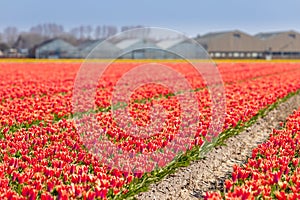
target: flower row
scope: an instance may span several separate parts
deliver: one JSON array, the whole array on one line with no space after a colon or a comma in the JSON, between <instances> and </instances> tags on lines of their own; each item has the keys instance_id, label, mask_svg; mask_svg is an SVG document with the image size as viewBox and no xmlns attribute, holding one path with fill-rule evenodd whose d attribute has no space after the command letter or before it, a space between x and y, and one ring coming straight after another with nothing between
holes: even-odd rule
<instances>
[{"instance_id":1,"label":"flower row","mask_svg":"<svg viewBox=\"0 0 300 200\"><path fill-rule=\"evenodd\" d=\"M267 141L260 145L252 151L252 157L248 159L246 164L242 166L233 166L232 179L227 179L225 182L225 186L226 192L222 196L220 192L212 192L206 194L206 199L255 199L259 198L268 199L300 199L300 153L300 147L299 143L300 139L300 109L287 118L286 126L278 130L274 129Z\"/></svg>"}]
</instances>

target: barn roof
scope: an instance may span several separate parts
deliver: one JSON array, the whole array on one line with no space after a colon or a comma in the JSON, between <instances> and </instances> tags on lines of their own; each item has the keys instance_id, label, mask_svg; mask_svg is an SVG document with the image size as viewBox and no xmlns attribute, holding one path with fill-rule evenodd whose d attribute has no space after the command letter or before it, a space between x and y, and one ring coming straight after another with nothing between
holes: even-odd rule
<instances>
[{"instance_id":1,"label":"barn roof","mask_svg":"<svg viewBox=\"0 0 300 200\"><path fill-rule=\"evenodd\" d=\"M203 39L209 39L214 38L225 35L226 34L234 32L237 32L237 30L233 31L229 31L215 32L211 32L204 35L199 38Z\"/></svg>"},{"instance_id":2,"label":"barn roof","mask_svg":"<svg viewBox=\"0 0 300 200\"><path fill-rule=\"evenodd\" d=\"M186 39L180 38L179 39L175 39L165 40L162 41L157 43L156 45L161 48L166 49L170 48L184 41Z\"/></svg>"},{"instance_id":3,"label":"barn roof","mask_svg":"<svg viewBox=\"0 0 300 200\"><path fill-rule=\"evenodd\" d=\"M121 49L125 49L141 41L141 39L125 39L116 44L117 47Z\"/></svg>"},{"instance_id":4,"label":"barn roof","mask_svg":"<svg viewBox=\"0 0 300 200\"><path fill-rule=\"evenodd\" d=\"M210 33L196 39L206 50L211 51L231 52L238 51L263 51L264 49L262 41L255 37L239 30L232 30L234 31L229 31Z\"/></svg>"},{"instance_id":5,"label":"barn roof","mask_svg":"<svg viewBox=\"0 0 300 200\"><path fill-rule=\"evenodd\" d=\"M263 33L259 33L254 36L256 37L263 40L268 39L272 37L276 36L283 33L284 32L267 32Z\"/></svg>"}]
</instances>

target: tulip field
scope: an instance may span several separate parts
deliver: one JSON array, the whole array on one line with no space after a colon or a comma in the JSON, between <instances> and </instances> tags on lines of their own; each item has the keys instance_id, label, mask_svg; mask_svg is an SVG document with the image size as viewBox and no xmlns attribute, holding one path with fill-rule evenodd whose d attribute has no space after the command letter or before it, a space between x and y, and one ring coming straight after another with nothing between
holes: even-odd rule
<instances>
[{"instance_id":1,"label":"tulip field","mask_svg":"<svg viewBox=\"0 0 300 200\"><path fill-rule=\"evenodd\" d=\"M106 142L89 140L83 141L74 121L75 116L79 116L79 121L83 124L87 123L83 113L74 112L73 104L74 82L81 65L80 61L61 61L19 62L13 61L0 61L0 199L121 199L134 196L149 185L174 172L176 168L186 166L193 160L201 158L201 153L209 150L212 146L221 144L225 139L231 136L229 130L239 130L282 101L298 93L300 89L300 62L221 62L216 65L223 82L225 99L223 112L224 118L221 129L212 135L208 132L214 112L211 108L212 103L210 93L203 78L199 77L188 64L182 62L164 61L170 68L183 75L192 87L191 93L196 97L197 105L189 105L183 109L175 93L179 91L172 91L161 85L149 84L135 90L128 105L132 119L139 126L146 127L150 120L149 114L151 106L161 104L164 117L159 118L161 126L147 138L132 134L133 128L124 128L128 122L116 122L111 110L114 107L116 113L123 111L121 106L112 106L112 95L116 84L124 74L138 65L138 61L119 61L112 64L99 80L92 110L96 117L95 122ZM299 143L300 123L300 110L290 115L281 130L274 130L268 140L253 150L252 156L244 166L235 166L231 178L225 181L225 190L220 192L210 192L206 194L206 199L253 199L257 198L300 199ZM140 155L133 160L138 168L148 169L144 172L137 170L124 170L127 166L122 164L114 166L109 164L109 159L117 162L117 156L111 154L108 143L115 145L121 150ZM191 139L182 139L176 143L178 151L167 150L168 144L187 131L192 125L196 130ZM196 108L199 114L195 123L188 123L179 116L185 109L192 112ZM93 149L107 149L101 158L89 150ZM151 157L152 162L147 161L150 152L159 152L157 156ZM176 84L181 80L172 80Z\"/></svg>"},{"instance_id":2,"label":"tulip field","mask_svg":"<svg viewBox=\"0 0 300 200\"><path fill-rule=\"evenodd\" d=\"M232 179L227 179L225 182L226 193L222 196L220 192L207 193L205 199L220 199L224 198L229 199L254 199L258 198L271 199L291 199L295 200L300 198L300 191L299 142L300 137L299 133L300 129L299 125L300 123L300 108L290 116L289 116L285 125L281 124L282 129L278 130L274 129L272 133L270 133L270 138L265 143L261 144L252 151L252 157L248 159L247 164L243 166L238 166L236 164L233 168Z\"/></svg>"}]
</instances>

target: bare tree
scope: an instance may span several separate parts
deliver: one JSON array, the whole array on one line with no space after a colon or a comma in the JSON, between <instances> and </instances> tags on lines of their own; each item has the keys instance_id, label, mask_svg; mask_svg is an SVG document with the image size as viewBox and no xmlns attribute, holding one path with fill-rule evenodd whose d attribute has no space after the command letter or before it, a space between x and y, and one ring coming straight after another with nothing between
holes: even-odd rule
<instances>
[{"instance_id":1,"label":"bare tree","mask_svg":"<svg viewBox=\"0 0 300 200\"><path fill-rule=\"evenodd\" d=\"M30 28L29 32L32 33L36 34L43 35L43 27L40 23L39 25L33 26Z\"/></svg>"},{"instance_id":2,"label":"bare tree","mask_svg":"<svg viewBox=\"0 0 300 200\"><path fill-rule=\"evenodd\" d=\"M16 41L13 46L15 47L13 48L24 49L29 49L34 47L34 46L39 44L48 39L48 38L40 34L32 32L23 32L25 33L20 33L17 40Z\"/></svg>"},{"instance_id":3,"label":"bare tree","mask_svg":"<svg viewBox=\"0 0 300 200\"><path fill-rule=\"evenodd\" d=\"M60 36L61 35L64 33L64 30L63 26L53 23L47 23L45 24L44 25L44 31L43 31L45 36L47 36L51 38Z\"/></svg>"},{"instance_id":4,"label":"bare tree","mask_svg":"<svg viewBox=\"0 0 300 200\"><path fill-rule=\"evenodd\" d=\"M101 32L102 30L101 26L97 25L99 26L96 26L95 30L94 28L94 35L95 39L100 39L101 37Z\"/></svg>"},{"instance_id":5,"label":"bare tree","mask_svg":"<svg viewBox=\"0 0 300 200\"><path fill-rule=\"evenodd\" d=\"M51 24L48 24L50 33L49 33L51 37L57 37L63 34L64 34L64 30L63 26L53 23L49 23Z\"/></svg>"},{"instance_id":6,"label":"bare tree","mask_svg":"<svg viewBox=\"0 0 300 200\"><path fill-rule=\"evenodd\" d=\"M78 27L74 27L76 28L73 28L69 31L70 35L71 35L76 38L79 39L80 36L79 35L80 31Z\"/></svg>"},{"instance_id":7,"label":"bare tree","mask_svg":"<svg viewBox=\"0 0 300 200\"><path fill-rule=\"evenodd\" d=\"M39 24L30 28L30 32L33 33L39 34L43 36L51 38L60 36L60 35L64 34L64 29L62 25L60 25L53 23L46 23L44 24Z\"/></svg>"},{"instance_id":8,"label":"bare tree","mask_svg":"<svg viewBox=\"0 0 300 200\"><path fill-rule=\"evenodd\" d=\"M47 36L45 37L50 37L50 35L49 32L50 34L49 28L50 27L46 24L42 24L42 35Z\"/></svg>"},{"instance_id":9,"label":"bare tree","mask_svg":"<svg viewBox=\"0 0 300 200\"><path fill-rule=\"evenodd\" d=\"M3 36L4 41L10 46L12 46L16 40L18 36L18 29L15 27L8 27L4 29Z\"/></svg>"},{"instance_id":10,"label":"bare tree","mask_svg":"<svg viewBox=\"0 0 300 200\"><path fill-rule=\"evenodd\" d=\"M122 26L121 29L122 32L138 28L142 28L145 26L139 25L135 26ZM138 32L130 32L132 33L128 33L125 35L129 38L134 38L136 33ZM143 30L138 30L141 31L143 32Z\"/></svg>"},{"instance_id":11,"label":"bare tree","mask_svg":"<svg viewBox=\"0 0 300 200\"><path fill-rule=\"evenodd\" d=\"M65 33L64 28L62 25L57 25L57 27L59 35L61 35Z\"/></svg>"},{"instance_id":12,"label":"bare tree","mask_svg":"<svg viewBox=\"0 0 300 200\"><path fill-rule=\"evenodd\" d=\"M91 39L91 34L93 30L92 26L88 25L85 27L85 38L90 39Z\"/></svg>"},{"instance_id":13,"label":"bare tree","mask_svg":"<svg viewBox=\"0 0 300 200\"><path fill-rule=\"evenodd\" d=\"M80 40L84 40L85 28L85 26L81 25L79 28L79 38Z\"/></svg>"},{"instance_id":14,"label":"bare tree","mask_svg":"<svg viewBox=\"0 0 300 200\"><path fill-rule=\"evenodd\" d=\"M117 27L109 25L105 25L101 27L101 38L105 38L115 35L118 31Z\"/></svg>"},{"instance_id":15,"label":"bare tree","mask_svg":"<svg viewBox=\"0 0 300 200\"><path fill-rule=\"evenodd\" d=\"M108 26L108 30L107 37L113 36L113 35L117 34L118 30L117 27L113 26Z\"/></svg>"}]
</instances>

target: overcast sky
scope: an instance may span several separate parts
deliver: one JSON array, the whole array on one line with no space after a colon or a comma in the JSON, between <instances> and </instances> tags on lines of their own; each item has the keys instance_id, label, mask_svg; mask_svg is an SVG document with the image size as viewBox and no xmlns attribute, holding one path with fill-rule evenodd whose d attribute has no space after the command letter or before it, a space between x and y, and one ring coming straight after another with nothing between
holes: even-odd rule
<instances>
[{"instance_id":1,"label":"overcast sky","mask_svg":"<svg viewBox=\"0 0 300 200\"><path fill-rule=\"evenodd\" d=\"M73 0L0 0L0 30L7 26L15 26L22 30L28 30L30 26L42 23L54 22L58 24L64 25L66 29L81 25L114 25L119 27L125 25L140 25L160 27L174 29L190 36L194 36L198 33L203 34L208 32L239 29L252 34L263 31L294 30L300 31L300 0L194 0L108 0L104 1L100 0L83 0L79 1Z\"/></svg>"}]
</instances>

